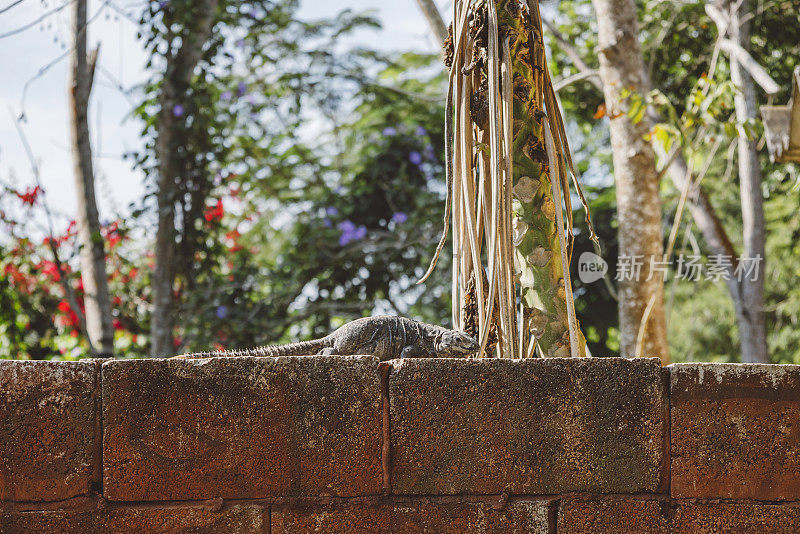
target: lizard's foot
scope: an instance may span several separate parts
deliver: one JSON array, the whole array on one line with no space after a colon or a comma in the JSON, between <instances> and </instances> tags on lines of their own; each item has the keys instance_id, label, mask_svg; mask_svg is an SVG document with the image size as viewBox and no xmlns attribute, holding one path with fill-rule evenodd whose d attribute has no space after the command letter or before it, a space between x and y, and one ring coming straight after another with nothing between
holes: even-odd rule
<instances>
[{"instance_id":1,"label":"lizard's foot","mask_svg":"<svg viewBox=\"0 0 800 534\"><path fill-rule=\"evenodd\" d=\"M334 347L327 347L322 349L316 354L326 356L337 355L338 353Z\"/></svg>"}]
</instances>

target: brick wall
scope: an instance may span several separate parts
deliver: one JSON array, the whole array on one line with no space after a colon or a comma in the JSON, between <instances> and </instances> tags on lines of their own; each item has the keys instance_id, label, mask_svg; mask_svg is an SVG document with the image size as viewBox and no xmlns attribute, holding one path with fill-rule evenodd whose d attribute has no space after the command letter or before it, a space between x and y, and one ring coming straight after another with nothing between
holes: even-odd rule
<instances>
[{"instance_id":1,"label":"brick wall","mask_svg":"<svg viewBox=\"0 0 800 534\"><path fill-rule=\"evenodd\" d=\"M379 364L375 358L361 356L56 362L0 361L0 532L123 532L296 533L300 532L607 533L800 533L800 366L681 364L661 369L658 359L410 360Z\"/></svg>"}]
</instances>

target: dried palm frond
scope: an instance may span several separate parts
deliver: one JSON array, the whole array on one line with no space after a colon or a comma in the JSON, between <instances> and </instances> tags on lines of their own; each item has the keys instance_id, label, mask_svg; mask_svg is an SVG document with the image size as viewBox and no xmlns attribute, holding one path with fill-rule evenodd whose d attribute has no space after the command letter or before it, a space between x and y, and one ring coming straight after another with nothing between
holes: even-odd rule
<instances>
[{"instance_id":1,"label":"dried palm frond","mask_svg":"<svg viewBox=\"0 0 800 534\"><path fill-rule=\"evenodd\" d=\"M454 4L454 21L446 48L446 63L450 69L445 123L448 192L443 234L425 278L430 274L444 245L450 219L453 225L453 323L455 328L476 330L484 357L491 337L496 337L495 355L510 358L531 357L536 346L547 356L585 355L585 343L575 317L568 266L573 240L570 174L585 210L591 237L596 240L584 197L576 180L564 127L544 57L540 14L535 0L529 4L510 0L457 0Z\"/></svg>"}]
</instances>

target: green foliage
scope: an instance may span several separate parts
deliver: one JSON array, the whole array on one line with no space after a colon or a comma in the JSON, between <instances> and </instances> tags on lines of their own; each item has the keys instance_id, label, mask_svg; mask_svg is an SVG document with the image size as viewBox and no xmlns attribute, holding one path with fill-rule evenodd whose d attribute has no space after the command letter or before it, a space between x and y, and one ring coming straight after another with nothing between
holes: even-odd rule
<instances>
[{"instance_id":1,"label":"green foliage","mask_svg":"<svg viewBox=\"0 0 800 534\"><path fill-rule=\"evenodd\" d=\"M374 19L346 10L331 20L299 21L295 16L297 1L220 2L212 38L180 103L182 146L187 147L175 210L179 215L179 331L175 346L188 350L222 347L238 347L323 334L344 321L372 312L410 313L429 320L442 319L449 304L446 291L413 287L440 231L442 195L441 69L430 67L436 58L411 54L392 60L369 50L346 48L341 41L353 31L378 27ZM171 3L166 9L154 1L142 20L154 75L139 111L149 143L136 162L155 178L159 95L169 71L165 70L185 28L192 22L193 2ZM446 258L439 273L447 273Z\"/></svg>"},{"instance_id":2,"label":"green foliage","mask_svg":"<svg viewBox=\"0 0 800 534\"><path fill-rule=\"evenodd\" d=\"M410 315L430 321L443 322L449 311L449 294L446 290L449 262L445 253L435 277L417 288L413 283L422 275L440 234L444 187L441 178L443 173L442 110L438 102L443 80L441 73L423 80L414 76L414 65L427 66L437 58L406 55L386 67L375 80L364 84L351 96L358 104L349 120L333 128L328 145L321 143L302 152L323 155L313 163L314 173L295 172L291 186L280 193L281 204L274 203L271 192L253 197L253 206L263 206L264 214L243 237L260 251L257 262L264 267L263 299L270 304L259 319L266 339L285 340L322 335L346 321L372 312Z\"/></svg>"},{"instance_id":3,"label":"green foliage","mask_svg":"<svg viewBox=\"0 0 800 534\"><path fill-rule=\"evenodd\" d=\"M735 246L741 251L741 210L735 158L731 149L739 135L757 139L762 135L758 122L737 123L733 111L733 88L725 54L721 53L713 80L708 75L717 29L705 13L703 2L682 3L638 0L641 40L649 77L655 90L649 95L629 94L634 119L642 116L648 103L660 111L665 120L650 132L667 153L678 145L696 173L703 167L715 143L721 147L713 157L702 183ZM770 352L774 361L798 361L796 338L798 301L793 281L797 279L798 260L795 244L800 222L794 215L800 195L785 166L770 164L763 153L765 208L767 223L766 301ZM674 292L668 318L673 360L738 360L737 337L732 303L723 282L682 282L666 285L667 297ZM784 102L789 96L791 73L800 60L800 46L795 29L800 26L800 12L794 2L768 0L751 6L751 54L784 88L775 101ZM595 113L603 97L589 82L575 83L560 93L567 117L583 135L577 144L578 160L587 155L607 159L608 141L602 132L601 113ZM590 0L573 0L557 4L557 25L561 33L592 68L597 68L594 12ZM581 299L596 303L582 322L591 334L592 328L609 334L593 338L606 340L608 351L613 351L614 326L596 322L607 316L609 301L604 299L605 289L597 282L586 287ZM666 237L673 221L679 193L665 180L662 186ZM565 77L576 72L567 53L552 41L555 74ZM607 230L603 204L593 199L595 225L601 235ZM612 241L603 239L612 246L603 251L607 261L615 257ZM702 239L690 226L688 230L704 252ZM765 95L758 90L759 103L767 103ZM686 237L683 229L678 237L680 243ZM603 349L592 346L594 354ZM692 219L684 213L684 223ZM611 188L610 179L602 184Z\"/></svg>"}]
</instances>

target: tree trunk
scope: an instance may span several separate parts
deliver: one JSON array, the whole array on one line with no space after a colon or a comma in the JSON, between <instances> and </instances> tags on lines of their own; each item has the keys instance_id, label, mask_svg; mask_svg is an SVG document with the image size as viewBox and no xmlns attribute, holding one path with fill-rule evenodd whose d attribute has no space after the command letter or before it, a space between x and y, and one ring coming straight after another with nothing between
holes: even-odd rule
<instances>
[{"instance_id":1,"label":"tree trunk","mask_svg":"<svg viewBox=\"0 0 800 534\"><path fill-rule=\"evenodd\" d=\"M764 293L765 226L761 185L762 177L756 142L740 134L738 141L738 160L743 230L743 248L742 257L758 263L758 275L753 277L745 276L738 280L741 302L736 308L743 362L770 363L767 351L765 319L763 307ZM731 79L738 90L735 97L735 107L737 122L741 123L758 118L754 84L752 78L732 54L730 58ZM730 14L729 34L732 41L749 51L750 22L741 22L740 14L749 12L749 0L739 0L738 8ZM733 6L734 2L727 1L728 7Z\"/></svg>"},{"instance_id":2,"label":"tree trunk","mask_svg":"<svg viewBox=\"0 0 800 534\"><path fill-rule=\"evenodd\" d=\"M93 166L88 121L88 103L92 87L97 50L93 53L92 58L87 58L87 42L87 0L76 0L73 6L74 12L73 20L74 46L71 56L71 127L77 201L77 224L80 247L81 276L84 288L85 322L92 356L104 355L108 356L113 353L113 332L110 300L107 279L104 244L101 233L94 188Z\"/></svg>"},{"instance_id":3,"label":"tree trunk","mask_svg":"<svg viewBox=\"0 0 800 534\"><path fill-rule=\"evenodd\" d=\"M560 133L552 126L556 114L561 114L554 101L546 96L551 84L547 70L541 23L538 7L530 1L528 11L519 9L514 1L500 0L497 4L498 23L502 33L509 36L512 88L512 172L514 197L521 207L514 213L516 266L521 272L520 280L524 322L523 338L533 332L544 356L586 356L585 340L577 325L571 305L571 282L564 268L568 260L559 230L564 227L562 216L562 178L565 161L563 151L568 148L554 141L550 147L545 127L550 128L553 137L561 143Z\"/></svg>"},{"instance_id":4,"label":"tree trunk","mask_svg":"<svg viewBox=\"0 0 800 534\"><path fill-rule=\"evenodd\" d=\"M657 356L666 364L669 358L663 300L663 275L651 271L652 262L662 262L663 253L659 180L653 148L645 139L652 127L651 119L646 115L636 123L627 115L628 107L624 93L630 90L644 97L649 88L643 59L638 40L638 28L635 4L632 0L592 0L598 20L598 45L600 53L600 76L603 85L607 114L609 118L616 189L620 257L627 256L630 269L625 269L619 284L620 349L622 357ZM639 332L645 311L651 307L643 336ZM636 264L641 264L641 273L636 277ZM637 346L637 339L641 339L642 346Z\"/></svg>"},{"instance_id":5,"label":"tree trunk","mask_svg":"<svg viewBox=\"0 0 800 534\"><path fill-rule=\"evenodd\" d=\"M417 3L428 23L435 37L443 46L448 36L448 30L434 1L435 0L417 0Z\"/></svg>"},{"instance_id":6,"label":"tree trunk","mask_svg":"<svg viewBox=\"0 0 800 534\"><path fill-rule=\"evenodd\" d=\"M181 134L183 118L181 113L175 113L176 106L189 87L194 69L200 60L203 48L210 35L215 19L217 0L198 0L196 8L197 17L184 29L179 49L169 56L159 101L158 136L156 143L156 153L158 161L158 187L157 196L158 224L155 246L155 264L151 282L153 310L151 320L151 355L157 357L170 356L173 350L174 304L173 288L176 275L175 268L175 203L180 191L180 166L179 161L182 144Z\"/></svg>"}]
</instances>

